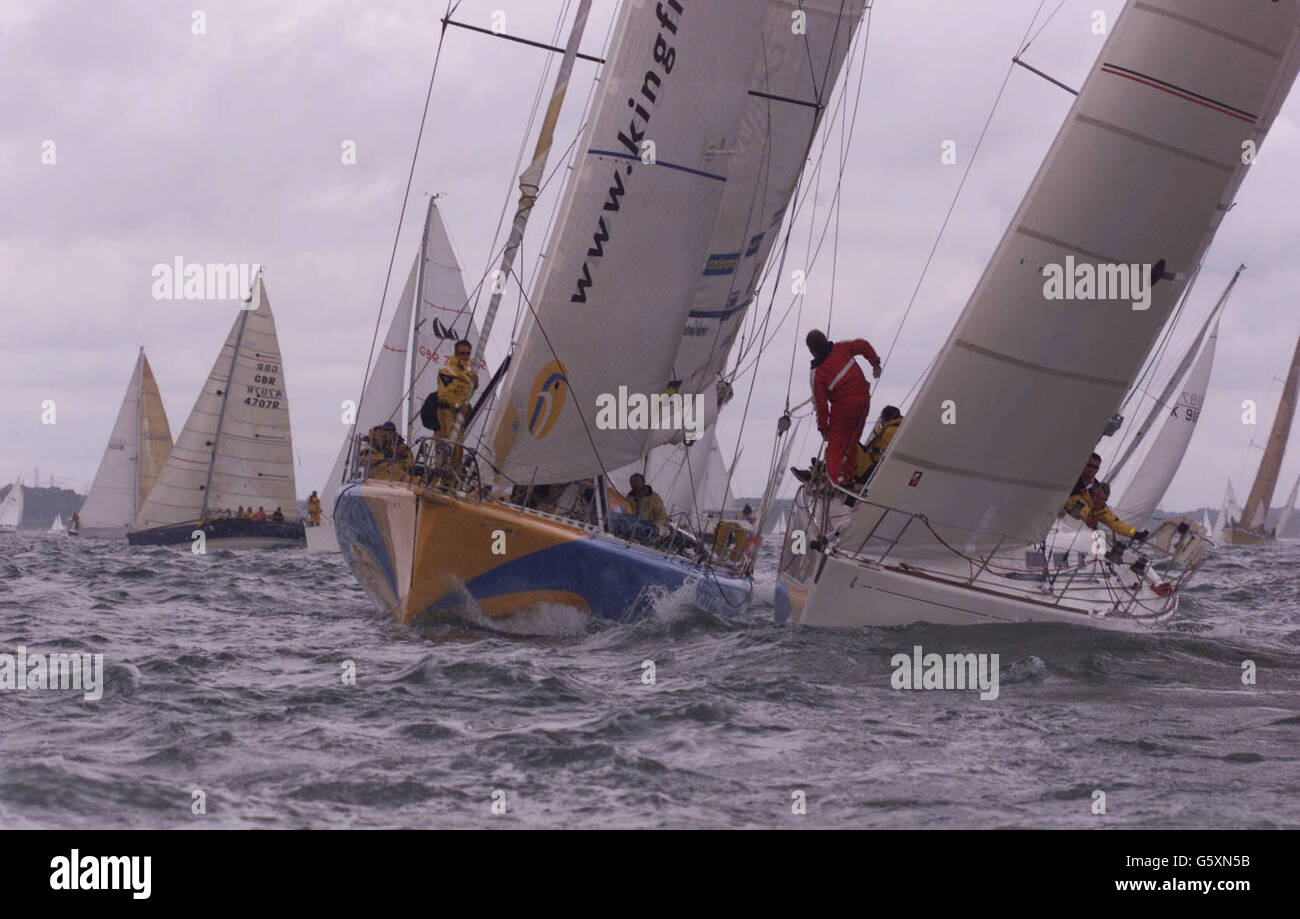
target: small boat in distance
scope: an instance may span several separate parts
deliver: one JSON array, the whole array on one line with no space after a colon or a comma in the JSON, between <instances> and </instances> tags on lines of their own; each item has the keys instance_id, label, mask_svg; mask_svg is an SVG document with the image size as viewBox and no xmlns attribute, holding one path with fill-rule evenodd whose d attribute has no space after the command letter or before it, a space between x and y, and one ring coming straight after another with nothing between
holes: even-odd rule
<instances>
[{"instance_id":1,"label":"small boat in distance","mask_svg":"<svg viewBox=\"0 0 1300 919\"><path fill-rule=\"evenodd\" d=\"M0 533L7 532L16 532L20 529L24 506L24 498L23 487L20 479L11 485L4 498L0 503Z\"/></svg>"},{"instance_id":2,"label":"small boat in distance","mask_svg":"<svg viewBox=\"0 0 1300 919\"><path fill-rule=\"evenodd\" d=\"M56 535L66 535L68 531L63 521L61 514L56 514L56 517L50 528L50 532Z\"/></svg>"},{"instance_id":3,"label":"small boat in distance","mask_svg":"<svg viewBox=\"0 0 1300 919\"><path fill-rule=\"evenodd\" d=\"M157 384L144 351L140 348L120 409L90 490L79 512L80 534L90 537L122 538L135 523L137 515L165 463L172 446L172 437Z\"/></svg>"},{"instance_id":4,"label":"small boat in distance","mask_svg":"<svg viewBox=\"0 0 1300 919\"><path fill-rule=\"evenodd\" d=\"M244 304L180 434L126 537L132 545L188 544L200 530L208 544L231 548L297 547L305 544L304 528L297 511L288 400L274 320L260 271L251 296ZM264 508L267 519L250 519L236 513L239 508ZM269 519L278 508L284 519Z\"/></svg>"}]
</instances>

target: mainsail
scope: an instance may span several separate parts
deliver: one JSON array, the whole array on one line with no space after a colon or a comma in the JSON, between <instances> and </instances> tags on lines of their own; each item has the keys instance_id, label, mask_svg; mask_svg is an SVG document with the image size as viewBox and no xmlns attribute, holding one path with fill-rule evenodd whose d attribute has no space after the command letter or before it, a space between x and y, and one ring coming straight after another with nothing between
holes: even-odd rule
<instances>
[{"instance_id":1,"label":"mainsail","mask_svg":"<svg viewBox=\"0 0 1300 919\"><path fill-rule=\"evenodd\" d=\"M496 465L517 482L543 484L584 478L637 461L655 445L654 437L675 432L598 428L596 398L620 390L649 396L673 389L676 356L699 277L706 264L714 220L721 204L761 42L752 0L656 3L644 0L623 3L587 127L580 139L578 161L563 198L547 258L495 414L490 438Z\"/></svg>"},{"instance_id":2,"label":"mainsail","mask_svg":"<svg viewBox=\"0 0 1300 919\"><path fill-rule=\"evenodd\" d=\"M86 535L108 532L124 535L126 530L135 525L137 516L165 463L174 443L157 384L143 349L141 347L109 439L89 493L80 511L81 531Z\"/></svg>"},{"instance_id":3,"label":"mainsail","mask_svg":"<svg viewBox=\"0 0 1300 919\"><path fill-rule=\"evenodd\" d=\"M1298 389L1300 385L1300 340L1298 340L1271 431L1261 461L1260 466L1245 505L1242 520L1243 526L1260 527L1264 525L1277 482L1296 407Z\"/></svg>"},{"instance_id":4,"label":"mainsail","mask_svg":"<svg viewBox=\"0 0 1300 919\"><path fill-rule=\"evenodd\" d=\"M191 412L137 518L136 528L148 528L196 520L209 513L246 507L280 508L288 521L297 519L293 457L287 394L274 320L260 274L250 301L245 302Z\"/></svg>"},{"instance_id":5,"label":"mainsail","mask_svg":"<svg viewBox=\"0 0 1300 919\"><path fill-rule=\"evenodd\" d=\"M1047 534L1088 455L1130 385L1228 209L1252 158L1242 151L1258 150L1296 76L1300 3L1222 3L1211 0L1130 0L1123 10L1047 156L878 470L867 498L839 538L850 552L867 539L889 507L922 516L903 541L904 551L943 551L940 541L970 554L1037 543ZM1048 299L1048 279L1075 267L1070 299ZM916 518L893 513L874 534L889 539ZM1134 287L1148 281L1149 300L1119 286L1122 266ZM1108 280L1105 291L1083 286L1089 276Z\"/></svg>"},{"instance_id":6,"label":"mainsail","mask_svg":"<svg viewBox=\"0 0 1300 919\"><path fill-rule=\"evenodd\" d=\"M4 499L0 503L0 529L11 529L16 530L20 527L23 514L24 502L23 487L20 480L11 485Z\"/></svg>"},{"instance_id":7,"label":"mainsail","mask_svg":"<svg viewBox=\"0 0 1300 919\"><path fill-rule=\"evenodd\" d=\"M1169 486L1182 462L1199 419L1211 375L1218 334L1217 320L1194 365L1187 374L1177 401L1167 407L1163 423L1140 466L1111 502L1119 517L1139 529L1144 529Z\"/></svg>"}]
</instances>

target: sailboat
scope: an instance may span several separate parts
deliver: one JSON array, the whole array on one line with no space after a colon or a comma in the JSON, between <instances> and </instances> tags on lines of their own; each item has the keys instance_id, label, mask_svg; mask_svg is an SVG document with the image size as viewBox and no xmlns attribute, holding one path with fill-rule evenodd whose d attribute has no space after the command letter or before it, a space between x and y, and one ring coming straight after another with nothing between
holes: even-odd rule
<instances>
[{"instance_id":1,"label":"sailboat","mask_svg":"<svg viewBox=\"0 0 1300 919\"><path fill-rule=\"evenodd\" d=\"M180 434L126 537L132 545L188 544L202 531L207 547L260 548L301 545L306 541L296 505L293 457L287 391L274 320L260 271L249 298L244 303ZM242 519L236 513L239 508L264 508L268 520ZM278 509L284 520L269 519Z\"/></svg>"},{"instance_id":2,"label":"sailboat","mask_svg":"<svg viewBox=\"0 0 1300 919\"><path fill-rule=\"evenodd\" d=\"M863 495L850 508L837 496L799 495L792 530L806 533L806 546L788 537L780 572L790 596L789 619L810 626L878 626L925 622L962 625L1040 621L1140 632L1165 625L1177 612L1180 588L1196 569L1195 561L1172 583L1152 576L1151 561L1179 546L1179 529L1162 525L1146 547L1106 542L1099 531L1092 551L1076 564L1033 557L1054 525L1086 459L1112 419L1230 207L1248 166L1241 154L1243 141L1260 146L1300 68L1300 3L1219 4L1193 0L1128 0L1030 188ZM1072 300L1050 285L1071 266L1074 280L1125 269L1147 283L1142 300L1115 286Z\"/></svg>"},{"instance_id":3,"label":"sailboat","mask_svg":"<svg viewBox=\"0 0 1300 919\"><path fill-rule=\"evenodd\" d=\"M1296 504L1297 496L1300 495L1300 476L1298 476L1283 508L1276 527L1276 538L1283 538Z\"/></svg>"},{"instance_id":4,"label":"sailboat","mask_svg":"<svg viewBox=\"0 0 1300 919\"><path fill-rule=\"evenodd\" d=\"M862 0L811 0L800 5L807 29L794 29L788 3L726 0L689 4L622 2L542 267L480 445L465 448L469 465L451 481L426 474L411 484L362 478L343 487L336 502L335 524L344 558L377 605L403 621L465 604L492 616L510 615L542 603L560 604L598 618L627 619L652 612L657 599L667 593L719 614L735 614L749 602L756 545L697 534L691 539L630 533L607 501L609 472L642 461L657 447L686 439L685 425L608 424L598 414L598 397L628 392L676 409L704 402L706 418L726 399L721 372L756 289L864 7ZM521 199L502 258L501 276L507 278L539 189L590 1L580 0L531 163L520 177ZM539 490L557 488L589 494L584 512L554 513L529 498ZM494 290L474 354L481 355L501 299ZM439 445L426 438L420 458Z\"/></svg>"},{"instance_id":5,"label":"sailboat","mask_svg":"<svg viewBox=\"0 0 1300 919\"><path fill-rule=\"evenodd\" d=\"M92 537L123 537L136 522L136 517L159 474L173 445L171 433L158 387L143 348L139 352L110 436L90 490L79 512L81 535Z\"/></svg>"},{"instance_id":6,"label":"sailboat","mask_svg":"<svg viewBox=\"0 0 1300 919\"><path fill-rule=\"evenodd\" d=\"M1257 474L1240 517L1229 522L1224 533L1225 541L1235 545L1251 545L1274 541L1280 529L1266 529L1266 518L1277 483L1296 408L1298 390L1300 386L1300 340L1298 340L1269 437L1267 441Z\"/></svg>"},{"instance_id":7,"label":"sailboat","mask_svg":"<svg viewBox=\"0 0 1300 919\"><path fill-rule=\"evenodd\" d=\"M11 485L4 499L0 503L0 533L7 532L16 532L20 529L24 506L24 496L23 487L20 479Z\"/></svg>"},{"instance_id":8,"label":"sailboat","mask_svg":"<svg viewBox=\"0 0 1300 919\"><path fill-rule=\"evenodd\" d=\"M1171 376L1165 389L1154 402L1148 415L1110 472L1114 495L1111 504L1119 517L1139 529L1146 529L1183 460L1200 417L1209 385L1217 343L1220 316L1244 267L1240 265ZM1146 433L1156 427L1158 420L1159 428L1142 461L1130 475L1126 469ZM1205 536L1210 529L1203 527Z\"/></svg>"},{"instance_id":9,"label":"sailboat","mask_svg":"<svg viewBox=\"0 0 1300 919\"><path fill-rule=\"evenodd\" d=\"M49 532L58 535L67 535L67 528L63 521L61 513L58 513L51 526Z\"/></svg>"},{"instance_id":10,"label":"sailboat","mask_svg":"<svg viewBox=\"0 0 1300 919\"><path fill-rule=\"evenodd\" d=\"M437 205L437 196L430 196L420 251L414 260L381 349L367 379L359 404L357 419L345 437L321 495L322 524L305 528L308 551L319 554L339 551L332 513L337 493L343 483L356 430L364 432L389 420L412 442L426 433L419 417L419 393L436 388L435 372L451 357L456 340L476 338L477 329L471 318L461 269ZM486 364L480 360L477 371L486 371Z\"/></svg>"}]
</instances>

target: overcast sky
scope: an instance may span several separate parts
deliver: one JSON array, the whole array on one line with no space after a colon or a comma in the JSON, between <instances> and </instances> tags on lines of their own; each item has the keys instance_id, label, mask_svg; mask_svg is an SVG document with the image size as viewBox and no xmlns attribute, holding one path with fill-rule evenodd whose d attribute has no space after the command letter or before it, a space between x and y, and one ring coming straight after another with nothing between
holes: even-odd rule
<instances>
[{"instance_id":1,"label":"overcast sky","mask_svg":"<svg viewBox=\"0 0 1300 919\"><path fill-rule=\"evenodd\" d=\"M232 301L153 300L151 268L173 262L261 262L280 334L302 495L321 486L343 434L338 405L359 391L440 29L444 0L189 0L5 0L0 6L0 297L0 481L40 472L84 489L94 475L140 345L146 346L175 435L179 432L238 310ZM876 0L839 219L836 284L831 291L831 236L811 275L800 327L788 320L764 364L744 435L736 492L761 491L775 418L785 399L791 345L833 310L832 337L865 336L885 353L1014 53L1040 0ZM1188 340L1240 261L1249 266L1224 317L1207 407L1165 507L1218 505L1229 474L1244 498L1265 436L1300 325L1300 211L1300 94L1292 94L1215 242L1175 345ZM390 307L415 251L427 192L445 193L442 211L471 287L487 267L502 204L513 197L515 163L548 53L455 28L447 33L399 249ZM873 403L898 402L923 371L950 330L1070 106L1070 95L1025 71L1016 69ZM1081 83L1104 40L1092 31L1094 9L1113 20L1121 0L1067 0L1025 55L1035 65L1074 87ZM507 32L545 41L555 38L558 1L464 0L455 17L487 28L501 9ZM557 154L576 136L595 66L580 62L558 131ZM549 185L532 219L521 262L529 280L560 186ZM812 208L820 231L834 190L832 162L791 243L802 262ZM597 0L582 48L600 55L616 3ZM734 447L745 393L719 422L725 445ZM1279 504L1300 469L1300 446L1284 463ZM800 344L792 398L807 396L806 356ZM1240 423L1244 398L1261 405L1256 429ZM957 143L958 165L940 163L945 139ZM41 424L41 402L57 404L57 424ZM343 142L356 142L357 164L342 163ZM488 351L494 364L509 344L502 335ZM206 34L193 33L195 7L204 11ZM41 163L46 141L54 141L55 164Z\"/></svg>"}]
</instances>

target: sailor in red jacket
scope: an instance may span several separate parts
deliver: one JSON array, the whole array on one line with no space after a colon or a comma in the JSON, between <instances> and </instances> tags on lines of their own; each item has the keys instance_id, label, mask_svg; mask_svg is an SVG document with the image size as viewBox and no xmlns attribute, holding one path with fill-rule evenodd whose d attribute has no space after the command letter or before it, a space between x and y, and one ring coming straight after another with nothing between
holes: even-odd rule
<instances>
[{"instance_id":1,"label":"sailor in red jacket","mask_svg":"<svg viewBox=\"0 0 1300 919\"><path fill-rule=\"evenodd\" d=\"M825 458L827 475L833 483L849 486L853 484L858 448L870 410L870 393L867 380L855 361L855 356L863 356L872 366L875 379L881 376L881 360L871 345L864 339L831 343L820 330L813 329L805 339L812 356L812 386L819 432L828 441Z\"/></svg>"}]
</instances>

